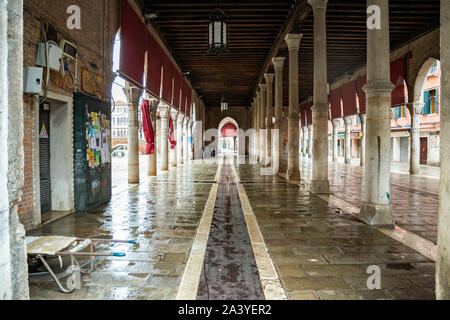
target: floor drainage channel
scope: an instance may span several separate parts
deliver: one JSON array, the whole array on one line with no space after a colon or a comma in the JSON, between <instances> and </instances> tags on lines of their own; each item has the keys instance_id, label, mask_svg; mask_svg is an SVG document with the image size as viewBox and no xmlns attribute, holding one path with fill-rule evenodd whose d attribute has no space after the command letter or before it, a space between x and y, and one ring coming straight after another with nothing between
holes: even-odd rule
<instances>
[{"instance_id":1,"label":"floor drainage channel","mask_svg":"<svg viewBox=\"0 0 450 320\"><path fill-rule=\"evenodd\" d=\"M247 227L231 165L223 165L218 188L218 196L216 200L206 252L197 295L197 300L261 300L265 299Z\"/></svg>"}]
</instances>

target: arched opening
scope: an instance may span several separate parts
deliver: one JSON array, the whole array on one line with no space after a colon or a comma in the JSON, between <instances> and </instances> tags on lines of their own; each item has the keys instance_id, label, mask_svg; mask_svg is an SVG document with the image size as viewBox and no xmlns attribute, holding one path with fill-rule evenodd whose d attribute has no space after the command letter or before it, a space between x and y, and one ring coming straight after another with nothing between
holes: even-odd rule
<instances>
[{"instance_id":1,"label":"arched opening","mask_svg":"<svg viewBox=\"0 0 450 320\"><path fill-rule=\"evenodd\" d=\"M239 126L235 120L229 117L223 119L219 125L218 130L219 141L218 142L218 150L219 154L232 154L234 155L238 153L239 147Z\"/></svg>"}]
</instances>

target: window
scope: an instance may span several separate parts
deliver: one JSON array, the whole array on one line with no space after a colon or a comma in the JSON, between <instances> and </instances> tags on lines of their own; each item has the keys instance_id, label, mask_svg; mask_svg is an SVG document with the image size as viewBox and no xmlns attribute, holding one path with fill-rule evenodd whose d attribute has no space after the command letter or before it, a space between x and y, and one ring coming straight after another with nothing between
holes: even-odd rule
<instances>
[{"instance_id":1,"label":"window","mask_svg":"<svg viewBox=\"0 0 450 320\"><path fill-rule=\"evenodd\" d=\"M439 107L438 100L438 89L432 89L434 90L425 91L424 96L424 103L425 103L422 114L424 115L437 114L439 111L438 105Z\"/></svg>"}]
</instances>

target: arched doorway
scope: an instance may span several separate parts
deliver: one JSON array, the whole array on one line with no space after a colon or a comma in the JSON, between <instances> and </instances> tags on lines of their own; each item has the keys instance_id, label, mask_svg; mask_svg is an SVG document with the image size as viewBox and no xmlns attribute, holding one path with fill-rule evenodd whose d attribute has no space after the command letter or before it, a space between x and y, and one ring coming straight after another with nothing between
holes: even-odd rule
<instances>
[{"instance_id":1,"label":"arched doorway","mask_svg":"<svg viewBox=\"0 0 450 320\"><path fill-rule=\"evenodd\" d=\"M219 139L218 144L218 150L219 154L237 154L239 147L239 127L237 123L234 119L228 117L223 119L219 125L218 132Z\"/></svg>"}]
</instances>

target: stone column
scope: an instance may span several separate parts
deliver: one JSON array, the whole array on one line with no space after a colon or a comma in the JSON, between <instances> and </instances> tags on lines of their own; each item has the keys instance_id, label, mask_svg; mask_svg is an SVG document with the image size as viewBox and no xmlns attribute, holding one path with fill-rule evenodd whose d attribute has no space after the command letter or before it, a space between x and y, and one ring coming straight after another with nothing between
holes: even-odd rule
<instances>
[{"instance_id":1,"label":"stone column","mask_svg":"<svg viewBox=\"0 0 450 320\"><path fill-rule=\"evenodd\" d=\"M135 184L139 183L139 135L139 124L138 119L139 101L142 94L142 90L136 87L131 86L127 83L125 88L123 90L127 98L128 104L128 184Z\"/></svg>"},{"instance_id":2,"label":"stone column","mask_svg":"<svg viewBox=\"0 0 450 320\"><path fill-rule=\"evenodd\" d=\"M424 102L416 102L408 105L407 106L411 116L411 134L410 157L410 174L415 175L420 173L420 130L419 132L420 126L420 116L422 112L424 106Z\"/></svg>"},{"instance_id":3,"label":"stone column","mask_svg":"<svg viewBox=\"0 0 450 320\"><path fill-rule=\"evenodd\" d=\"M450 150L450 108L443 107L440 113L441 124L440 139L441 165L440 192L438 227L437 259L436 264L436 297L440 300L450 300L450 227ZM450 105L450 69L450 40L448 36L450 33L450 2L446 0L441 0L441 60L442 76L441 85L442 93L441 97L442 101L442 106L446 106Z\"/></svg>"},{"instance_id":4,"label":"stone column","mask_svg":"<svg viewBox=\"0 0 450 320\"><path fill-rule=\"evenodd\" d=\"M275 75L276 74L268 73L265 76L267 86L266 107L266 165L270 167L272 156L272 139L273 117L273 83Z\"/></svg>"},{"instance_id":5,"label":"stone column","mask_svg":"<svg viewBox=\"0 0 450 320\"><path fill-rule=\"evenodd\" d=\"M174 149L170 149L169 154L169 166L173 168L177 168L177 151L178 147L177 134L178 133L177 122L179 113L177 109L173 108L171 108L171 112L170 113L172 121L173 127L173 137L177 142L177 143Z\"/></svg>"},{"instance_id":6,"label":"stone column","mask_svg":"<svg viewBox=\"0 0 450 320\"><path fill-rule=\"evenodd\" d=\"M177 164L178 166L183 165L184 161L183 154L183 125L185 116L181 113L178 114L177 123L177 131L176 129L177 137L177 147L176 145L177 151Z\"/></svg>"},{"instance_id":7,"label":"stone column","mask_svg":"<svg viewBox=\"0 0 450 320\"><path fill-rule=\"evenodd\" d=\"M259 90L256 93L256 108L257 112L256 123L257 125L255 129L256 129L256 139L255 137L256 144L256 148L257 162L261 162L261 142L260 144L261 136L261 117L260 102L260 98L261 94Z\"/></svg>"},{"instance_id":8,"label":"stone column","mask_svg":"<svg viewBox=\"0 0 450 320\"><path fill-rule=\"evenodd\" d=\"M365 163L366 145L366 114L360 114L359 117L360 117L361 127L361 134L362 132L361 143L360 162L360 166L363 167L364 167Z\"/></svg>"},{"instance_id":9,"label":"stone column","mask_svg":"<svg viewBox=\"0 0 450 320\"><path fill-rule=\"evenodd\" d=\"M148 156L148 176L151 177L157 176L157 157L156 142L158 138L158 133L156 129L156 114L159 102L159 101L155 99L151 101L150 102L150 116L153 129L154 133L154 153L149 155Z\"/></svg>"},{"instance_id":10,"label":"stone column","mask_svg":"<svg viewBox=\"0 0 450 320\"><path fill-rule=\"evenodd\" d=\"M165 172L169 170L168 155L168 138L169 130L168 126L169 108L168 106L162 105L160 107L161 129L161 171Z\"/></svg>"},{"instance_id":11,"label":"stone column","mask_svg":"<svg viewBox=\"0 0 450 320\"><path fill-rule=\"evenodd\" d=\"M0 285L0 300L8 300L12 299L12 280L11 265L10 242L9 203L8 192L8 152L2 152L2 161L0 161ZM8 21L7 0L0 0L0 146L2 150L8 150L8 73L8 48L7 37Z\"/></svg>"},{"instance_id":12,"label":"stone column","mask_svg":"<svg viewBox=\"0 0 450 320\"><path fill-rule=\"evenodd\" d=\"M338 128L340 120L338 119L334 119L332 120L333 126L333 135L332 139L333 155L332 153L333 158L332 162L338 162Z\"/></svg>"},{"instance_id":13,"label":"stone column","mask_svg":"<svg viewBox=\"0 0 450 320\"><path fill-rule=\"evenodd\" d=\"M309 158L313 158L313 154L314 154L313 150L314 146L314 125L309 125L308 128L308 135L309 141L308 146L309 144L308 152L308 156Z\"/></svg>"},{"instance_id":14,"label":"stone column","mask_svg":"<svg viewBox=\"0 0 450 320\"><path fill-rule=\"evenodd\" d=\"M344 118L345 128L345 164L350 164L351 162L351 117L346 117Z\"/></svg>"},{"instance_id":15,"label":"stone column","mask_svg":"<svg viewBox=\"0 0 450 320\"><path fill-rule=\"evenodd\" d=\"M194 159L194 148L193 129L194 121L191 120L188 124L188 153L189 161L195 160Z\"/></svg>"},{"instance_id":16,"label":"stone column","mask_svg":"<svg viewBox=\"0 0 450 320\"><path fill-rule=\"evenodd\" d=\"M280 173L286 173L286 167L283 160L284 148L284 139L283 116L283 70L285 59L284 57L274 57L272 61L275 71L275 121L274 128L279 131L279 139L278 145L274 150L273 158L278 157L279 169Z\"/></svg>"},{"instance_id":17,"label":"stone column","mask_svg":"<svg viewBox=\"0 0 450 320\"><path fill-rule=\"evenodd\" d=\"M390 116L392 91L394 87L390 80L390 53L389 30L389 0L368 0L367 5L377 5L381 10L381 29L367 30L367 82L363 89L366 93L367 109L366 117L367 123L365 182L366 187L364 201L360 214L360 219L369 225L394 225L390 200L390 177L391 121Z\"/></svg>"},{"instance_id":18,"label":"stone column","mask_svg":"<svg viewBox=\"0 0 450 320\"><path fill-rule=\"evenodd\" d=\"M288 165L286 178L289 180L300 180L299 161L299 104L298 65L299 47L302 36L301 34L294 34L290 33L285 38L289 51L289 105L288 128Z\"/></svg>"},{"instance_id":19,"label":"stone column","mask_svg":"<svg viewBox=\"0 0 450 320\"><path fill-rule=\"evenodd\" d=\"M313 193L324 194L330 192L328 177L328 120L329 104L327 88L328 81L327 76L326 25L326 10L328 0L308 0L308 3L312 6L314 14L314 98L312 110L313 116L313 156L311 191Z\"/></svg>"},{"instance_id":20,"label":"stone column","mask_svg":"<svg viewBox=\"0 0 450 320\"><path fill-rule=\"evenodd\" d=\"M261 160L261 164L266 165L267 163L266 144L267 144L266 115L267 86L267 84L260 84L261 95L260 96L260 104L261 116L260 121L261 121L260 125L262 130L260 132L260 144Z\"/></svg>"},{"instance_id":21,"label":"stone column","mask_svg":"<svg viewBox=\"0 0 450 320\"><path fill-rule=\"evenodd\" d=\"M183 161L186 165L189 161L188 136L188 126L190 119L187 117L184 118L183 127Z\"/></svg>"}]
</instances>

